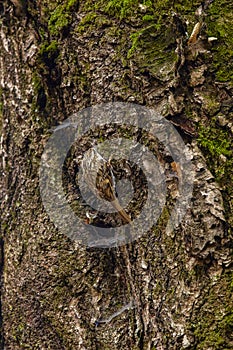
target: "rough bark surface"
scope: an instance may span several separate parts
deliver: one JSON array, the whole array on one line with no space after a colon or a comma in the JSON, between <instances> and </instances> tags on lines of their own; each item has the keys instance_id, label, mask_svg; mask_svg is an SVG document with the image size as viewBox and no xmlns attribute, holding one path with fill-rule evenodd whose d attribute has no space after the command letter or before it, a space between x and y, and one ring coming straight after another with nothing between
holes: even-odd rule
<instances>
[{"instance_id":1,"label":"rough bark surface","mask_svg":"<svg viewBox=\"0 0 233 350\"><path fill-rule=\"evenodd\" d=\"M233 190L232 185L233 83L232 40L232 5L227 1L186 2L150 1L67 1L4 1L0 3L0 64L1 190L1 349L136 349L158 350L167 349L233 349L233 341L231 247ZM191 204L179 228L170 233L166 231L167 221L176 196L171 198L156 226L138 240L121 248L104 249L87 248L69 239L57 231L44 209L40 198L38 172L42 152L50 133L51 128L82 108L109 101L135 102L155 109L174 124L188 146L195 171L194 189ZM171 161L162 153L166 166L170 169ZM170 184L171 197L174 189Z\"/></svg>"}]
</instances>

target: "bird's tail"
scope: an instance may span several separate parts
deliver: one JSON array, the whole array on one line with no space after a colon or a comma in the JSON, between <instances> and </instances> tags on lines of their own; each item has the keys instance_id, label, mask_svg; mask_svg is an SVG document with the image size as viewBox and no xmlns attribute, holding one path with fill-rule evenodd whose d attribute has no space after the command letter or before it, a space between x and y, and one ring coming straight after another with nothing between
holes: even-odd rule
<instances>
[{"instance_id":1,"label":"bird's tail","mask_svg":"<svg viewBox=\"0 0 233 350\"><path fill-rule=\"evenodd\" d=\"M126 223L130 223L132 222L130 217L129 216L121 206L118 200L116 199L111 202L111 203L121 217Z\"/></svg>"}]
</instances>

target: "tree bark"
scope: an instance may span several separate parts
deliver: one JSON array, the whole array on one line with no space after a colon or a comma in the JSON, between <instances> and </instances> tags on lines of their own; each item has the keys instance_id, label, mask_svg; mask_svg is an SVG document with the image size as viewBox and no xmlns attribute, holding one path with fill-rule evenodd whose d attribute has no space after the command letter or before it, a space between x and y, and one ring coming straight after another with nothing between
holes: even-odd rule
<instances>
[{"instance_id":1,"label":"tree bark","mask_svg":"<svg viewBox=\"0 0 233 350\"><path fill-rule=\"evenodd\" d=\"M0 63L1 189L1 349L149 349L233 349L233 340L231 248L233 191L232 186L233 147L232 100L233 64L231 55L232 45L232 6L226 1L173 2L127 1L49 1L11 1L3 0L0 5L1 18ZM121 247L104 249L88 247L69 238L57 229L43 206L39 188L39 170L42 154L53 128L75 113L89 106L115 101L128 102L152 108L159 113L175 127L188 147L194 170L194 185L191 203L178 228L171 231L166 230L169 216L177 198L174 178L179 177L179 165L162 150L159 157L168 175L168 199L156 226L138 239Z\"/></svg>"}]
</instances>

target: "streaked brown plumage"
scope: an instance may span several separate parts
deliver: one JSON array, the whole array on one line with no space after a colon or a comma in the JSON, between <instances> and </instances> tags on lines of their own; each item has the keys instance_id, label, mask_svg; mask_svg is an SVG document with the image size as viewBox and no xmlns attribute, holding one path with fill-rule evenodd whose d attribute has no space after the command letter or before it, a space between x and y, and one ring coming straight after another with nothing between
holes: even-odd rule
<instances>
[{"instance_id":1,"label":"streaked brown plumage","mask_svg":"<svg viewBox=\"0 0 233 350\"><path fill-rule=\"evenodd\" d=\"M81 164L82 169L84 178L91 191L97 196L101 198L110 202L113 207L114 207L125 223L131 223L131 220L129 216L121 206L117 198L116 192L116 188L115 179L110 161L105 160L98 152L94 147L87 151L89 155L84 158Z\"/></svg>"}]
</instances>

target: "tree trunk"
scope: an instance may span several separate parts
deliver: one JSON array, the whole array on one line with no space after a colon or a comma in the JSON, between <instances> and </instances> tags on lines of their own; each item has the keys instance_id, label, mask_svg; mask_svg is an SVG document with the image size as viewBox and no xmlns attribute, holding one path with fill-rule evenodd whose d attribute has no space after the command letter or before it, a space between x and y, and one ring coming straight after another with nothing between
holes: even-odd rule
<instances>
[{"instance_id":1,"label":"tree trunk","mask_svg":"<svg viewBox=\"0 0 233 350\"><path fill-rule=\"evenodd\" d=\"M185 1L161 2L121 0L78 1L74 0L57 1L3 0L0 4L1 20L0 63L1 175L1 349L143 349L233 349L233 338L231 248L233 190L232 186L233 148L232 100L233 64L232 58L233 32L232 5L227 1ZM157 158L164 171L167 189L166 202L156 224L138 238L123 245L104 248L78 241L58 229L45 209L40 190L40 170L42 155L53 132L65 133L67 124L54 128L84 108L107 102L128 102L155 110L181 136L189 154L194 172L192 198L178 227L168 231L169 218L178 200L178 183L187 175L177 160L146 133L124 128L119 133L127 136L127 131L136 140L157 151ZM111 136L112 127L88 133L78 146L83 156L93 138L100 142ZM72 159L80 154L73 149L69 154L64 183L69 188L76 168ZM146 184L137 184L137 175L134 181L138 194L143 193ZM130 212L132 223L136 217L136 207L132 206ZM120 218L109 213L105 218L107 222L114 216L118 225ZM78 195L66 191L73 198ZM136 167L135 174L141 174Z\"/></svg>"}]
</instances>

